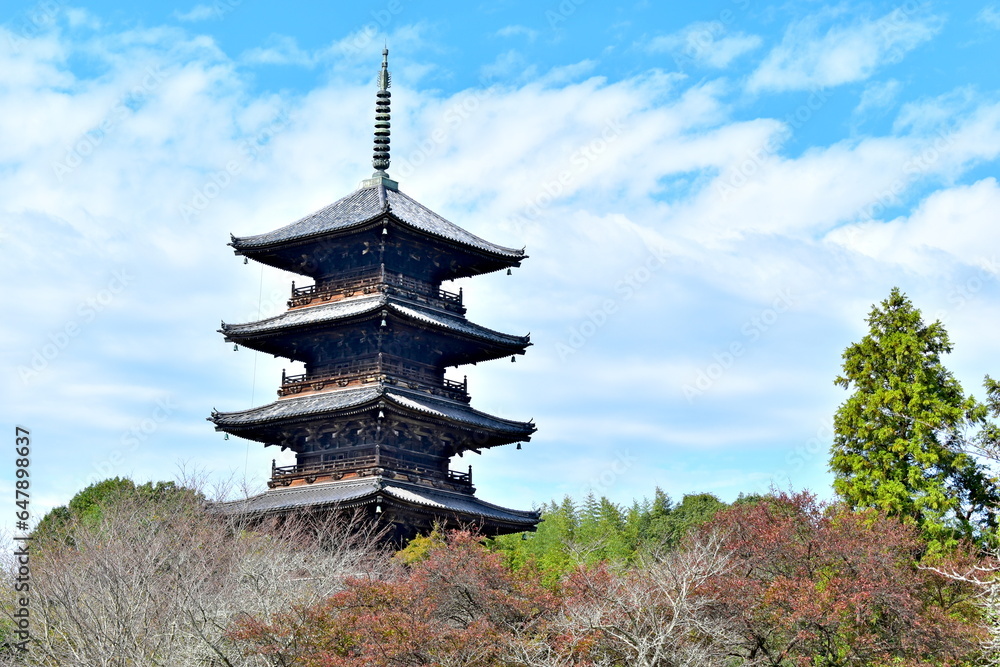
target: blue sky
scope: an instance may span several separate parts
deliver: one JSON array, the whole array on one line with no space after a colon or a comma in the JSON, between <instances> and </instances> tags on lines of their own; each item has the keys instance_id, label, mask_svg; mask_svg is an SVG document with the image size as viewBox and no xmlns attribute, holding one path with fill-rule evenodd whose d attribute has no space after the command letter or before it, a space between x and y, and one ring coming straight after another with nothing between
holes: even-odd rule
<instances>
[{"instance_id":1,"label":"blue sky","mask_svg":"<svg viewBox=\"0 0 1000 667\"><path fill-rule=\"evenodd\" d=\"M480 497L519 508L593 490L621 503L650 494L658 484L674 497L707 490L726 500L776 484L829 494L830 418L846 394L833 384L844 348L864 334L868 309L898 284L928 316L945 321L956 350L946 361L973 394L986 373L1000 374L1000 227L999 3L720 2L607 6L593 1L468 3L374 2L330 7L231 0L204 4L66 3L7 3L0 18L0 270L2 303L3 424L27 426L34 436L33 491L39 514L96 479L125 474L140 480L173 478L180 463L262 488L274 451L214 432L205 416L273 401L283 362L224 344L217 326L278 313L294 276L244 263L226 247L230 232L245 236L277 228L346 195L369 175L375 75L387 42L393 79L393 175L404 192L458 224L503 246L526 246L530 259L512 273L462 281L471 320L533 339L524 358L449 371L453 378L468 374L475 407L506 417L535 420L539 432L520 452L509 446L472 459ZM12 462L2 484L11 491Z\"/></svg>"}]
</instances>

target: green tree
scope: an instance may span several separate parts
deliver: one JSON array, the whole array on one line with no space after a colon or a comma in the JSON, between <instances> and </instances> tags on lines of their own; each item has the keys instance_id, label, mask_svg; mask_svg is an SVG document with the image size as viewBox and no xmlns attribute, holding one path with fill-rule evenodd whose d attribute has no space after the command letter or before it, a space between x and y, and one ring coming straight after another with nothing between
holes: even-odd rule
<instances>
[{"instance_id":1,"label":"green tree","mask_svg":"<svg viewBox=\"0 0 1000 667\"><path fill-rule=\"evenodd\" d=\"M843 373L834 383L854 392L837 410L834 421L835 432L830 467L835 476L834 489L852 508L877 508L918 526L933 546L947 548L961 538L979 538L983 529L995 527L995 508L1000 497L982 465L960 449L960 432L985 409L972 398L965 396L959 383L940 361L952 348L946 330L939 321L927 325L909 299L894 287L888 299L872 309L868 319L869 333L844 351Z\"/></svg>"},{"instance_id":2,"label":"green tree","mask_svg":"<svg viewBox=\"0 0 1000 667\"><path fill-rule=\"evenodd\" d=\"M97 526L102 520L104 507L108 504L130 497L159 502L183 502L189 500L203 500L200 494L190 489L177 486L173 481L165 482L148 482L138 486L129 478L114 477L95 483L78 492L69 502L67 506L59 506L44 515L32 533L36 539L57 538L70 539L66 531L73 519L79 519L84 526Z\"/></svg>"},{"instance_id":3,"label":"green tree","mask_svg":"<svg viewBox=\"0 0 1000 667\"><path fill-rule=\"evenodd\" d=\"M683 497L681 502L666 516L663 523L662 546L669 548L676 548L691 529L712 520L718 512L729 506L720 500L715 495L708 493L701 494L688 494Z\"/></svg>"}]
</instances>

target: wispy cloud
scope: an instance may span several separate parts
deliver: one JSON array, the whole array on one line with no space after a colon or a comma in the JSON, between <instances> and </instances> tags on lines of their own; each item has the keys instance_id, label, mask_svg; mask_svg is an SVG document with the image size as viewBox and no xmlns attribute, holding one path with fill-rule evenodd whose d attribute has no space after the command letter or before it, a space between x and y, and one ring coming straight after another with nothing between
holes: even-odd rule
<instances>
[{"instance_id":1,"label":"wispy cloud","mask_svg":"<svg viewBox=\"0 0 1000 667\"><path fill-rule=\"evenodd\" d=\"M933 37L943 25L943 18L914 10L910 12L900 8L878 18L845 21L840 10L825 10L792 25L787 29L781 43L771 51L750 77L747 86L750 92L800 90L830 87L867 79L882 66L900 61L906 54Z\"/></svg>"},{"instance_id":2,"label":"wispy cloud","mask_svg":"<svg viewBox=\"0 0 1000 667\"><path fill-rule=\"evenodd\" d=\"M884 110L890 107L898 96L902 88L902 84L898 80L891 79L869 83L862 92L859 102L854 111L855 115L860 116L873 111Z\"/></svg>"},{"instance_id":3,"label":"wispy cloud","mask_svg":"<svg viewBox=\"0 0 1000 667\"><path fill-rule=\"evenodd\" d=\"M649 53L668 53L673 55L676 64L683 70L686 62L721 69L727 67L738 57L760 47L762 40L758 35L750 35L740 32L729 34L721 21L694 23L675 33L655 37L642 47Z\"/></svg>"},{"instance_id":4,"label":"wispy cloud","mask_svg":"<svg viewBox=\"0 0 1000 667\"><path fill-rule=\"evenodd\" d=\"M977 21L990 27L996 29L1000 29L1000 9L995 3L984 7L977 15Z\"/></svg>"},{"instance_id":5,"label":"wispy cloud","mask_svg":"<svg viewBox=\"0 0 1000 667\"><path fill-rule=\"evenodd\" d=\"M496 32L496 35L502 37L510 37L523 36L529 40L527 41L534 41L538 36L538 31L522 25L509 25L502 28Z\"/></svg>"},{"instance_id":6,"label":"wispy cloud","mask_svg":"<svg viewBox=\"0 0 1000 667\"><path fill-rule=\"evenodd\" d=\"M219 18L219 11L210 5L202 4L198 4L186 12L174 12L174 16L180 21L185 22L199 22L215 18Z\"/></svg>"},{"instance_id":7,"label":"wispy cloud","mask_svg":"<svg viewBox=\"0 0 1000 667\"><path fill-rule=\"evenodd\" d=\"M511 276L483 276L466 284L471 319L494 328L531 334L535 347L515 364L482 364L448 374L469 374L476 407L515 419L537 418L539 433L525 450L484 454L510 457L514 477L481 484L483 498L523 506L527 492L548 498L554 471L585 449L600 457L627 442L646 442L624 488L642 495L664 479L689 491L731 468L726 488L734 496L749 478L783 466L783 445L812 439L841 396L831 384L840 351L891 284L921 288L921 302L933 301L941 279L974 265L983 247L997 247L998 184L973 170L1000 154L1000 106L972 88L957 88L935 99L902 73L866 87L856 113L900 106L894 121L857 138L832 121L819 139L802 139L787 106L738 107L727 79L669 73L660 56L617 76L593 60L542 62L508 51L492 63L499 85L417 86L415 71L442 72L454 51L436 53L396 71L392 167L405 192L482 237L527 250L532 258ZM36 364L42 370L25 385L14 372L3 379L10 417L46 425L53 456L38 460L39 494L68 499L75 479L121 449L121 436L151 417L157 396L179 397L171 417L113 474L159 477L181 456L224 471L245 458L245 441L223 441L203 419L212 408L240 409L270 400L284 361L236 353L215 332L219 319L244 320L282 308L292 276L238 261L225 246L230 234L263 233L329 204L370 173L372 83L383 29L361 30L313 51L292 36L276 37L234 60L208 39L176 26L139 33L104 33L85 44L56 30L22 41L18 55L0 49L0 171L0 242L8 260L0 264L0 279L18 287L1 293L0 360L10 369ZM897 34L882 19L854 21L829 12L811 24L791 26L769 67L799 87L868 76L937 29L934 17L904 17ZM324 69L321 82L279 96L254 87L254 68L267 62ZM733 66L760 44L753 34L716 33L698 66ZM717 366L725 371L693 406L684 399L682 386ZM773 321L768 314L776 294L794 285L796 306ZM393 24L392 46L423 40L420 24ZM248 449L250 474L266 474L273 453L255 444ZM88 73L74 69L77 52L98 53L105 70ZM832 67L859 35L871 37L851 66ZM652 48L683 52L691 25ZM52 168L71 154L83 162L60 183ZM104 298L119 267L133 277L125 290ZM556 346L576 334L585 340L571 357L560 359ZM813 114L828 98L804 93L794 102ZM178 208L198 196L204 207L187 220ZM669 259L651 269L650 248L667 248ZM816 477L796 484L823 483L822 452L814 457ZM149 67L161 77L136 98ZM812 34L828 52L797 42ZM827 108L851 119L849 102ZM755 439L753 459L744 456L748 434ZM593 476L593 466L573 479L573 487ZM683 453L712 446L713 456ZM571 426L588 414L587 429Z\"/></svg>"},{"instance_id":8,"label":"wispy cloud","mask_svg":"<svg viewBox=\"0 0 1000 667\"><path fill-rule=\"evenodd\" d=\"M314 67L321 58L321 54L317 52L308 52L300 48L294 38L284 35L272 35L265 46L252 48L244 52L241 57L242 61L248 64L281 65L295 65L305 67Z\"/></svg>"}]
</instances>

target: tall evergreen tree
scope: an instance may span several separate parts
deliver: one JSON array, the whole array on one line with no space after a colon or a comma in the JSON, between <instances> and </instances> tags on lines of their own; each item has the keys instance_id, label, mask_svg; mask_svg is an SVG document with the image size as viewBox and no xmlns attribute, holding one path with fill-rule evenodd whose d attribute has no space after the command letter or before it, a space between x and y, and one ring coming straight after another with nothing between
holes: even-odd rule
<instances>
[{"instance_id":1,"label":"tall evergreen tree","mask_svg":"<svg viewBox=\"0 0 1000 667\"><path fill-rule=\"evenodd\" d=\"M973 398L965 396L959 383L943 365L940 357L953 349L942 323L924 324L919 310L895 287L888 298L870 311L868 334L844 351L843 374L835 379L835 384L854 391L838 409L834 418L835 434L830 464L836 492L853 508L875 507L919 526L934 545L945 546L962 537L976 537L984 527L994 527L998 493L982 466L958 447L958 435L974 413L983 411Z\"/></svg>"}]
</instances>

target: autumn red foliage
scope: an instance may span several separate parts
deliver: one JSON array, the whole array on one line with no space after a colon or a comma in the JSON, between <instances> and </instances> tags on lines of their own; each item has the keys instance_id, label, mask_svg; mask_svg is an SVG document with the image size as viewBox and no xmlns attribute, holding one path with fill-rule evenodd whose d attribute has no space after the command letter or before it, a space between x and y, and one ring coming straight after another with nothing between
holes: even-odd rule
<instances>
[{"instance_id":1,"label":"autumn red foliage","mask_svg":"<svg viewBox=\"0 0 1000 667\"><path fill-rule=\"evenodd\" d=\"M840 506L826 506L807 493L775 494L753 502L735 504L689 535L681 546L645 556L638 563L581 565L555 585L543 585L540 572L530 564L516 570L469 532L455 532L427 544L418 557L384 578L346 578L343 590L319 605L296 608L269 618L242 618L230 629L229 638L250 653L266 657L271 664L316 667L397 667L413 665L530 666L552 665L670 667L677 665L722 666L826 667L856 665L941 666L973 663L982 632L970 586L918 566L925 548L914 529L876 512L854 513ZM972 551L954 557L975 561Z\"/></svg>"},{"instance_id":2,"label":"autumn red foliage","mask_svg":"<svg viewBox=\"0 0 1000 667\"><path fill-rule=\"evenodd\" d=\"M766 665L952 665L973 654L982 631L971 620L975 615L971 587L917 567L925 547L915 529L877 512L851 512L840 506L825 506L809 493L771 495L760 502L737 505L719 514L704 530L726 535L725 542L733 560L728 571L709 582L708 594L722 606L724 615L736 621L740 642L733 652Z\"/></svg>"},{"instance_id":3,"label":"autumn red foliage","mask_svg":"<svg viewBox=\"0 0 1000 667\"><path fill-rule=\"evenodd\" d=\"M353 577L345 582L347 588L318 607L297 609L270 620L243 618L230 633L232 639L249 644L253 651L273 657L273 664L315 667L373 667L411 665L496 665L517 638L540 631L560 603L557 594L539 584L539 577L529 569L514 573L504 565L501 555L486 551L477 537L467 532L454 532L446 542L428 549L427 556L385 582Z\"/></svg>"}]
</instances>

